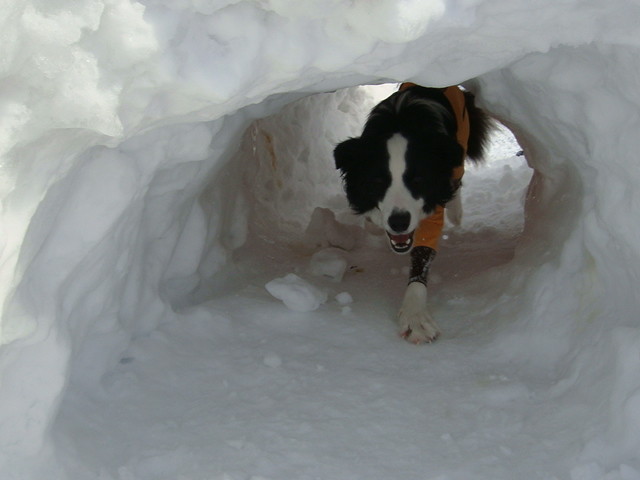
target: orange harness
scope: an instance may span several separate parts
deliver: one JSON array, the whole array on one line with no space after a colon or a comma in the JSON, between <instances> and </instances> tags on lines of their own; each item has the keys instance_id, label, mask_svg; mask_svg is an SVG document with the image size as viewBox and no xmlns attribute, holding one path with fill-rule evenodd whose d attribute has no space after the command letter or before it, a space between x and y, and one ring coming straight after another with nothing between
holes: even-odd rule
<instances>
[{"instance_id":1,"label":"orange harness","mask_svg":"<svg viewBox=\"0 0 640 480\"><path fill-rule=\"evenodd\" d=\"M414 234L414 247L427 247L437 250L439 240L441 236L444 224L444 216L445 206L438 205L433 213L420 222ZM469 118L466 110L464 93L456 86L449 86L442 91L454 110L457 126L456 139L462 148L466 157L470 127ZM464 162L461 166L455 167L452 176L452 181L460 181L464 173ZM406 82L401 84L400 91L416 85L417 84Z\"/></svg>"}]
</instances>

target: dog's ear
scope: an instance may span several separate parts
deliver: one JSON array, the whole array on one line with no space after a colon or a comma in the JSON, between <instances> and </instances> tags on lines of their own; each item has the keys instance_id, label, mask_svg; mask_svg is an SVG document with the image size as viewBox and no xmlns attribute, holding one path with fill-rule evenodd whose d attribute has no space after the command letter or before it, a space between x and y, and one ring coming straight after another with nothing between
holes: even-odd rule
<instances>
[{"instance_id":1,"label":"dog's ear","mask_svg":"<svg viewBox=\"0 0 640 480\"><path fill-rule=\"evenodd\" d=\"M351 138L342 142L335 147L334 152L334 156L336 168L342 171L343 173L347 171L352 164L362 157L362 140L359 138Z\"/></svg>"}]
</instances>

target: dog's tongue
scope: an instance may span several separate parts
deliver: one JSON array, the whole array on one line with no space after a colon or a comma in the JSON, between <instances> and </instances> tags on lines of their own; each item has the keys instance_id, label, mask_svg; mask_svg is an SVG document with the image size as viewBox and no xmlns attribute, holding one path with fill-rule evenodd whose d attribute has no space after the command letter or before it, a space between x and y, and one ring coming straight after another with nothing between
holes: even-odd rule
<instances>
[{"instance_id":1,"label":"dog's tongue","mask_svg":"<svg viewBox=\"0 0 640 480\"><path fill-rule=\"evenodd\" d=\"M411 238L411 234L404 234L400 235L390 235L391 239L397 244L404 244L408 243Z\"/></svg>"},{"instance_id":2,"label":"dog's tongue","mask_svg":"<svg viewBox=\"0 0 640 480\"><path fill-rule=\"evenodd\" d=\"M390 245L393 251L400 254L407 253L411 249L413 241L413 232L407 234L393 235L387 232L390 241Z\"/></svg>"}]
</instances>

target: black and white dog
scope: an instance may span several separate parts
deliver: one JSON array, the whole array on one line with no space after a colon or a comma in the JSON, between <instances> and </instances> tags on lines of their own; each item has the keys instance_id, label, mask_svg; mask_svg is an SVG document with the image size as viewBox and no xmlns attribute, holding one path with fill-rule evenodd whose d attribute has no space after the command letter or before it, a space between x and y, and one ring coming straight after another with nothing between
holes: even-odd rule
<instances>
[{"instance_id":1,"label":"black and white dog","mask_svg":"<svg viewBox=\"0 0 640 480\"><path fill-rule=\"evenodd\" d=\"M456 224L460 223L462 212L459 190L466 156L474 161L481 161L492 124L491 118L474 105L474 97L456 86L444 88L427 88L409 83L400 85L400 90L378 104L371 112L360 137L349 139L337 145L334 151L336 167L341 171L348 200L355 213L365 215L386 231L391 249L398 254L411 252L411 266L409 282L398 317L399 334L412 343L431 342L437 338L439 331L427 308L427 276L431 262L435 256L444 221L445 204L449 220Z\"/></svg>"}]
</instances>

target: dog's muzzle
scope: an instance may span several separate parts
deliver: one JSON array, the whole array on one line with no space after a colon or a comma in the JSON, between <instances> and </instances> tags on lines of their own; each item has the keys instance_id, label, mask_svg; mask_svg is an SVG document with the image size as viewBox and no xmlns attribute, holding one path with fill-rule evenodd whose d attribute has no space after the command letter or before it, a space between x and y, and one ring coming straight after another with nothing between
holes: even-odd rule
<instances>
[{"instance_id":1,"label":"dog's muzzle","mask_svg":"<svg viewBox=\"0 0 640 480\"><path fill-rule=\"evenodd\" d=\"M389 238L391 249L396 253L402 254L410 251L413 243L413 231L407 232L411 222L411 216L409 212L402 210L394 209L394 210L387 220L388 227L387 234Z\"/></svg>"},{"instance_id":2,"label":"dog's muzzle","mask_svg":"<svg viewBox=\"0 0 640 480\"><path fill-rule=\"evenodd\" d=\"M413 232L408 233L404 234L394 234L386 232L389 239L389 243L391 248L395 253L402 254L407 253L411 250L413 243Z\"/></svg>"}]
</instances>

